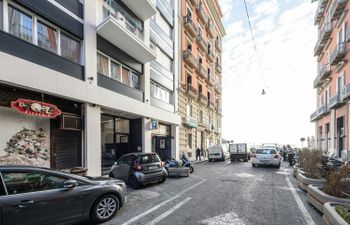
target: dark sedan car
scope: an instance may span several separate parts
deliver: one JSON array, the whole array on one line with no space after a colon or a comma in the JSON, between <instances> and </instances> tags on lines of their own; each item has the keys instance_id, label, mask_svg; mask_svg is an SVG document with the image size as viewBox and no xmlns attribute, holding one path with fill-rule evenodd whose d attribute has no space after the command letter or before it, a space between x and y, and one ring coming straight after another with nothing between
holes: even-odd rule
<instances>
[{"instance_id":1,"label":"dark sedan car","mask_svg":"<svg viewBox=\"0 0 350 225\"><path fill-rule=\"evenodd\" d=\"M88 178L55 171L48 169L35 167L15 166L6 166L2 165L0 168L0 225L17 225L21 224L32 225L57 224L61 225L66 224L73 224L82 221L90 220L96 222L103 222L112 218L120 207L122 207L126 199L126 186L123 181L107 179L97 181L92 178Z\"/></svg>"},{"instance_id":2,"label":"dark sedan car","mask_svg":"<svg viewBox=\"0 0 350 225\"><path fill-rule=\"evenodd\" d=\"M154 153L128 153L130 154L123 155L112 167L109 175L110 177L120 179L126 181L133 188L138 188L145 184L157 182L161 183L165 181L168 174L163 165L158 155Z\"/></svg>"}]
</instances>

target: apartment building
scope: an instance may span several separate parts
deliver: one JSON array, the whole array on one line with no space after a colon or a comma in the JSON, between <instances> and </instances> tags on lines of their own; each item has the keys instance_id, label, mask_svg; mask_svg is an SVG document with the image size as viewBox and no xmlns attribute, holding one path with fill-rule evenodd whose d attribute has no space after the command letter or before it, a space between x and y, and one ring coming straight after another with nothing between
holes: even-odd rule
<instances>
[{"instance_id":1,"label":"apartment building","mask_svg":"<svg viewBox=\"0 0 350 225\"><path fill-rule=\"evenodd\" d=\"M179 114L182 118L182 122L179 133L180 153L184 152L191 157L195 157L195 150L199 148L206 151L212 145L219 144L221 140L222 102L222 46L221 42L225 32L222 22L221 23L222 13L219 4L217 0L181 0L179 3L179 22L180 56L182 60L179 66L180 77L179 84Z\"/></svg>"},{"instance_id":2,"label":"apartment building","mask_svg":"<svg viewBox=\"0 0 350 225\"><path fill-rule=\"evenodd\" d=\"M350 138L349 132L350 124L349 118L350 77L350 66L348 63L350 56L348 52L350 32L349 27L350 15L347 13L350 8L350 2L346 0L319 0L314 22L318 27L318 39L314 50L314 54L317 58L317 75L314 81L314 87L317 92L317 103L316 110L310 115L310 120L315 123L315 127L317 148L324 150L333 149L338 157L346 157L349 148Z\"/></svg>"},{"instance_id":3,"label":"apartment building","mask_svg":"<svg viewBox=\"0 0 350 225\"><path fill-rule=\"evenodd\" d=\"M121 155L130 152L157 152L163 157L177 157L179 146L178 135L180 120L178 113L178 75L177 38L177 1L167 0L98 0L94 1L86 0L47 0L41 1L19 0L0 0L0 163L25 164L43 166L58 169L68 169L76 167L85 167L89 175L96 176L107 174L110 167Z\"/></svg>"}]
</instances>

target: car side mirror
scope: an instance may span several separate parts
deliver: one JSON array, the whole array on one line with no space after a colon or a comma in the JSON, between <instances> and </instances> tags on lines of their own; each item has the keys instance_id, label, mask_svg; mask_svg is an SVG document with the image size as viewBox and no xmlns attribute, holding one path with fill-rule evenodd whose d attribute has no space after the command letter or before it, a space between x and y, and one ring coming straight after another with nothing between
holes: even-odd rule
<instances>
[{"instance_id":1,"label":"car side mirror","mask_svg":"<svg viewBox=\"0 0 350 225\"><path fill-rule=\"evenodd\" d=\"M64 182L64 188L73 188L77 186L78 186L78 182L76 180L70 179Z\"/></svg>"}]
</instances>

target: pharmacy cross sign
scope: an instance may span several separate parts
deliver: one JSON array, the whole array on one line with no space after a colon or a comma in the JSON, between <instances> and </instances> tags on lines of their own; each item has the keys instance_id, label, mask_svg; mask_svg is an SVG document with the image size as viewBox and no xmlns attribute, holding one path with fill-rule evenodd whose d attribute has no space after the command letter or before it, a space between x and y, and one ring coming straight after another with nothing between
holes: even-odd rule
<instances>
[{"instance_id":1,"label":"pharmacy cross sign","mask_svg":"<svg viewBox=\"0 0 350 225\"><path fill-rule=\"evenodd\" d=\"M33 100L23 99L17 99L16 101L12 101L11 104L11 108L12 108L21 113L28 115L41 117L48 118L55 118L60 115L61 115L61 110L56 106L52 104L47 103Z\"/></svg>"}]
</instances>

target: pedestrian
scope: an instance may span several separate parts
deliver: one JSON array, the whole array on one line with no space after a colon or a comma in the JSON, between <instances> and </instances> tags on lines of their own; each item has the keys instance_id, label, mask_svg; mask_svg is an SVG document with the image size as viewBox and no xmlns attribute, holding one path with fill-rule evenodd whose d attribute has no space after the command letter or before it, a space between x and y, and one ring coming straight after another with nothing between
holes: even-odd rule
<instances>
[{"instance_id":1,"label":"pedestrian","mask_svg":"<svg viewBox=\"0 0 350 225\"><path fill-rule=\"evenodd\" d=\"M197 147L196 152L196 159L198 162L198 158L200 162L201 161L201 157L200 153L201 155L201 151L199 147Z\"/></svg>"}]
</instances>

